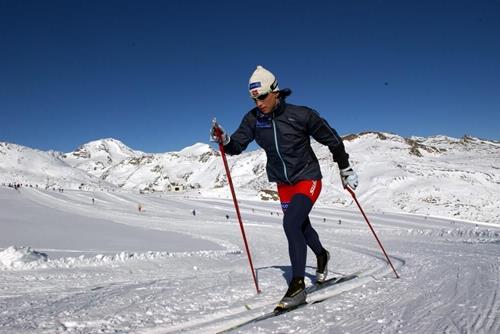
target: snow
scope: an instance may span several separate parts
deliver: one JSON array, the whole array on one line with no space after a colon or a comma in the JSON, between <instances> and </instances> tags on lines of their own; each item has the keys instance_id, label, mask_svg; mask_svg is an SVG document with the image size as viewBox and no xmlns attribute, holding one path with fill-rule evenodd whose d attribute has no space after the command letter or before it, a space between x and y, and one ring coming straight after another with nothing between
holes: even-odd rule
<instances>
[{"instance_id":1,"label":"snow","mask_svg":"<svg viewBox=\"0 0 500 334\"><path fill-rule=\"evenodd\" d=\"M177 152L150 154L131 149L116 139L108 138L84 144L72 153L46 152L0 141L0 333L215 333L271 310L286 291L290 268L279 203L274 200L275 186L267 181L265 171L266 155L259 150L228 158L261 293L256 293L219 153L206 144L198 143ZM310 302L329 295L331 299L233 332L249 333L499 333L500 326L500 143L466 136L460 139L443 136L404 138L394 134L370 132L346 136L345 145L360 179L356 193L401 278L396 278L349 194L342 190L337 169L327 148L313 143L323 174L323 191L310 216L325 246L332 255L329 276L357 274L358 278L309 297ZM306 284L314 284L315 257L308 253ZM21 183L20 189L6 187L8 183Z\"/></svg>"},{"instance_id":2,"label":"snow","mask_svg":"<svg viewBox=\"0 0 500 334\"><path fill-rule=\"evenodd\" d=\"M379 212L400 212L447 217L456 219L494 223L500 223L500 143L472 137L455 138L444 136L404 138L394 134L374 132L346 136L344 142L354 168L359 175L360 184L357 193L367 209ZM151 154L133 150L118 140L109 138L86 143L70 153L44 152L8 143L0 143L0 182L7 184L14 182L41 188L121 191L125 190L148 193L181 190L196 190L201 194L228 198L227 184L219 153L207 144L197 143L180 151ZM275 185L268 182L265 170L266 157L262 149L227 158L234 183L239 192L244 192L247 199L272 199L275 194ZM319 203L340 209L349 207L352 201L342 195L338 169L332 158L328 148L313 142L312 144L321 165L324 185Z\"/></svg>"},{"instance_id":3,"label":"snow","mask_svg":"<svg viewBox=\"0 0 500 334\"><path fill-rule=\"evenodd\" d=\"M145 194L121 189L55 191L50 189L0 187L0 333L215 333L270 310L286 291L290 270L286 241L282 228L278 202L257 200L254 193L241 188L237 192L254 265L262 293L256 294L231 200L222 194L228 189ZM332 197L316 205L310 216L324 245L332 254L330 276L356 273L359 278L326 290L322 296L334 296L324 302L305 307L290 313L232 331L240 333L500 333L500 230L497 225L427 214L429 203L420 201L417 212L411 214L378 210L365 210L401 277L397 280L348 193L337 192L337 200L346 203L342 208L334 208L328 203ZM315 257L308 253L306 284L314 283ZM362 205L370 197L365 193L359 199ZM144 209L140 213L137 208L138 202ZM493 207L492 216L499 214Z\"/></svg>"},{"instance_id":4,"label":"snow","mask_svg":"<svg viewBox=\"0 0 500 334\"><path fill-rule=\"evenodd\" d=\"M29 247L20 247L12 246L0 252L0 264L6 267L12 267L21 266L26 263L37 261L47 261L47 254L39 252L33 250Z\"/></svg>"},{"instance_id":5,"label":"snow","mask_svg":"<svg viewBox=\"0 0 500 334\"><path fill-rule=\"evenodd\" d=\"M208 144L198 143L197 143L192 146L182 149L179 153L180 155L189 156L199 157L203 154L210 153L212 152L212 150Z\"/></svg>"},{"instance_id":6,"label":"snow","mask_svg":"<svg viewBox=\"0 0 500 334\"><path fill-rule=\"evenodd\" d=\"M63 182L66 187L77 188L83 183L90 184L97 184L101 181L81 170L73 168L61 160L58 153L41 151L14 144L4 143L0 142L0 173L2 182L15 182L23 184L28 183L33 183L45 187L60 187Z\"/></svg>"},{"instance_id":7,"label":"snow","mask_svg":"<svg viewBox=\"0 0 500 334\"><path fill-rule=\"evenodd\" d=\"M75 151L61 156L61 158L71 166L84 170L91 175L99 177L110 167L127 159L139 157L145 153L140 151L132 150L120 141L112 138L105 139L97 140L82 145Z\"/></svg>"}]
</instances>

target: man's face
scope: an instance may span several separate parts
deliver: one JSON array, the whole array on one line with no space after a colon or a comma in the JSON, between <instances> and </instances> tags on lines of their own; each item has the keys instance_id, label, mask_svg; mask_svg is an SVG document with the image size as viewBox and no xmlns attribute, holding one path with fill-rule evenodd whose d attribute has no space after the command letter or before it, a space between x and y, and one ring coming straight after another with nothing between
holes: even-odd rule
<instances>
[{"instance_id":1,"label":"man's face","mask_svg":"<svg viewBox=\"0 0 500 334\"><path fill-rule=\"evenodd\" d=\"M279 99L278 96L279 92L268 92L270 93L260 95L256 97L253 98L253 99L255 103L258 108L262 113L267 114L273 111L275 108L277 104Z\"/></svg>"}]
</instances>

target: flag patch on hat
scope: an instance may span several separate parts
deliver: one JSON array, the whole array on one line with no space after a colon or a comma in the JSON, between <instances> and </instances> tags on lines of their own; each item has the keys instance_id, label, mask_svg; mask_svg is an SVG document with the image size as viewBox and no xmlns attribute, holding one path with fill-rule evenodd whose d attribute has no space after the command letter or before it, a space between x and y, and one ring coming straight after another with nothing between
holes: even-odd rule
<instances>
[{"instance_id":1,"label":"flag patch on hat","mask_svg":"<svg viewBox=\"0 0 500 334\"><path fill-rule=\"evenodd\" d=\"M249 90L250 90L262 87L261 82L252 82L254 83L250 83L249 86Z\"/></svg>"}]
</instances>

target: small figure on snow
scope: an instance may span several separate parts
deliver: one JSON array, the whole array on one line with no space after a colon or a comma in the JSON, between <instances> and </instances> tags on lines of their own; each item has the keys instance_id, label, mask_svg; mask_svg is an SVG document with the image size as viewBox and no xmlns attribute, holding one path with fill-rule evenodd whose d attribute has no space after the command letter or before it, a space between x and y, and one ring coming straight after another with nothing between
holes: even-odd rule
<instances>
[{"instance_id":1,"label":"small figure on snow","mask_svg":"<svg viewBox=\"0 0 500 334\"><path fill-rule=\"evenodd\" d=\"M261 66L258 66L249 79L249 93L256 106L244 116L238 129L230 136L221 126L214 122L210 132L211 141L223 144L225 152L230 155L237 155L246 149L249 143L255 140L259 146L263 148L267 156L266 171L270 182L276 182L279 197L284 215L283 224L289 247L289 254L292 267L292 277L288 290L274 311L292 308L305 302L306 296L304 279L306 262L307 245L313 250L317 259L316 282L324 282L328 274L327 266L330 256L319 240L319 236L312 226L308 216L320 193L322 176L319 163L310 144L310 137L329 148L335 161L338 165L343 186L354 190L358 184L358 178L351 166L342 139L332 127L314 109L286 103L286 99L291 93L290 89L279 90L277 79L271 72Z\"/></svg>"}]
</instances>

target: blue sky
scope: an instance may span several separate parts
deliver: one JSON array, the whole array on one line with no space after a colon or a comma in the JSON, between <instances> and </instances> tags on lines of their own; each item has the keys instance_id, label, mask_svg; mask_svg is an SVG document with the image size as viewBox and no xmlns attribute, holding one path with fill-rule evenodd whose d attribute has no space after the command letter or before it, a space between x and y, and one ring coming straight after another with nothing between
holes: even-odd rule
<instances>
[{"instance_id":1,"label":"blue sky","mask_svg":"<svg viewBox=\"0 0 500 334\"><path fill-rule=\"evenodd\" d=\"M254 106L247 93L248 78L259 63L277 75L281 88L290 87L294 92L287 102L313 107L341 134L369 131L386 131L405 136L427 136L441 134L457 137L468 134L488 139L500 140L500 1L272 1L268 2L228 1L12 1L0 0L0 109L1 121L0 140L46 150L51 149L67 152L88 141L111 137L121 140L131 148L149 152L175 151L198 142L207 142L210 122L214 115L229 132L234 131L247 111Z\"/></svg>"}]
</instances>

